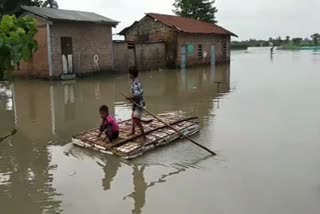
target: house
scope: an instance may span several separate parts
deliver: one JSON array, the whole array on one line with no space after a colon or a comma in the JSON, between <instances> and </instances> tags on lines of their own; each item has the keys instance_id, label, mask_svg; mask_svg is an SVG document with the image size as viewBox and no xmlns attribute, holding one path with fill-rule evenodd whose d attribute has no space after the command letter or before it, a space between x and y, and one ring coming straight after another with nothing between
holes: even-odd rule
<instances>
[{"instance_id":1,"label":"house","mask_svg":"<svg viewBox=\"0 0 320 214\"><path fill-rule=\"evenodd\" d=\"M116 72L128 72L132 68L136 68L140 71L154 70L158 70L166 67L166 43L161 41L153 42L140 42L118 41L114 41L113 46L114 44L114 68Z\"/></svg>"},{"instance_id":2,"label":"house","mask_svg":"<svg viewBox=\"0 0 320 214\"><path fill-rule=\"evenodd\" d=\"M36 37L39 47L37 51L28 63L21 63L16 75L40 78L59 79L71 79L78 75L83 75L94 72L105 72L113 70L113 60L112 27L116 26L118 22L95 13L47 8L43 8L22 6L23 14L20 16L30 16L36 19L38 31Z\"/></svg>"},{"instance_id":3,"label":"house","mask_svg":"<svg viewBox=\"0 0 320 214\"><path fill-rule=\"evenodd\" d=\"M231 36L236 36L235 34L217 25L189 18L180 17L180 16L167 15L152 13L148 13L139 21L135 22L130 26L121 31L119 35L124 35L126 41L135 42L153 42L162 41L166 43L166 59L168 67L176 67L184 64L185 61L187 65L203 64L207 64L211 62L211 60L219 62L230 62L230 42Z\"/></svg>"}]
</instances>

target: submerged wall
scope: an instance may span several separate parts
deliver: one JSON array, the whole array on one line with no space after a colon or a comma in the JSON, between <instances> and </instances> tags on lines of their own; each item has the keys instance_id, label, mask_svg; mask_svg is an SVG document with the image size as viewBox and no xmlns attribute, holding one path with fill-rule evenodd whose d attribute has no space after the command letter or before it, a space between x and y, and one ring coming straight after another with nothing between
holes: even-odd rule
<instances>
[{"instance_id":1,"label":"submerged wall","mask_svg":"<svg viewBox=\"0 0 320 214\"><path fill-rule=\"evenodd\" d=\"M132 67L136 67L139 71L151 70L155 70L166 67L166 47L165 43L161 42L151 43L141 43L119 42L114 42L114 67L116 71L121 72L127 72Z\"/></svg>"}]
</instances>

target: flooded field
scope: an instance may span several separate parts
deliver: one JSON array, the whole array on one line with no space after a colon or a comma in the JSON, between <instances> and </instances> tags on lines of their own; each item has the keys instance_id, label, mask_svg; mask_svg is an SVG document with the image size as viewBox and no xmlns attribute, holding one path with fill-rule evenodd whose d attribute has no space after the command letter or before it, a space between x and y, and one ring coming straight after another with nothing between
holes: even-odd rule
<instances>
[{"instance_id":1,"label":"flooded field","mask_svg":"<svg viewBox=\"0 0 320 214\"><path fill-rule=\"evenodd\" d=\"M172 145L164 147L135 160L128 162L112 157L74 147L70 143L72 135L96 127L100 122L97 112L100 105L107 104L119 120L129 119L131 107L122 101L121 92L129 93L129 82L126 74L109 77L96 77L69 82L52 82L33 80L16 80L14 84L0 90L0 136L5 136L14 128L18 129L18 134L0 143L0 213L9 214L28 213L32 214L49 213L85 214L120 213L157 213L252 214L268 214L272 213L291 214L316 214L320 212L320 154L320 118L319 114L320 102L318 98L320 93L320 52L305 51L295 52L277 52L271 58L268 49L251 49L247 52L233 52L231 65L220 65L213 69L209 67L194 68L183 71L177 70L146 72L142 74L148 109L155 113L159 113L179 110L195 116L199 116L201 121L201 132L193 138L218 153L217 157L210 157L206 152L183 140Z\"/></svg>"}]
</instances>

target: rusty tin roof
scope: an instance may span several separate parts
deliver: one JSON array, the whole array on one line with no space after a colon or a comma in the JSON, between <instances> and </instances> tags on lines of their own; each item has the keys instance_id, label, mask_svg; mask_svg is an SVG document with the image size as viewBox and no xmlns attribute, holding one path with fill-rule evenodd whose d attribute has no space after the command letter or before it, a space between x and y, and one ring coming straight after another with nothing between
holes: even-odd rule
<instances>
[{"instance_id":1,"label":"rusty tin roof","mask_svg":"<svg viewBox=\"0 0 320 214\"><path fill-rule=\"evenodd\" d=\"M222 27L215 24L210 23L189 18L182 17L180 16L168 15L153 13L147 13L147 16L149 16L155 20L156 20L169 27L174 28L179 31L188 33L217 34L222 34L227 35L238 36L230 31L229 31Z\"/></svg>"},{"instance_id":2,"label":"rusty tin roof","mask_svg":"<svg viewBox=\"0 0 320 214\"><path fill-rule=\"evenodd\" d=\"M146 16L148 16L157 21L173 29L174 30L181 32L199 34L215 34L236 36L237 38L237 35L233 33L218 25L202 21L196 20L191 18L187 18L178 16L161 14L153 13L147 13ZM126 34L126 32L140 22L135 21L131 26L130 26L122 30L120 33L122 35Z\"/></svg>"}]
</instances>

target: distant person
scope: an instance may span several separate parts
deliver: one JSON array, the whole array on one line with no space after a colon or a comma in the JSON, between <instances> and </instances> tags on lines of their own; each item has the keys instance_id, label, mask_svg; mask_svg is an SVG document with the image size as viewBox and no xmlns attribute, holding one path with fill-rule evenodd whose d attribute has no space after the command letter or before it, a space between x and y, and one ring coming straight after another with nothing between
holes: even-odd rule
<instances>
[{"instance_id":1,"label":"distant person","mask_svg":"<svg viewBox=\"0 0 320 214\"><path fill-rule=\"evenodd\" d=\"M99 112L102 119L102 122L100 128L100 132L98 136L99 139L104 132L106 136L105 140L108 139L110 143L111 142L117 139L119 135L119 126L116 121L114 117L109 114L109 110L107 106L105 105L104 105L100 107Z\"/></svg>"},{"instance_id":2,"label":"distant person","mask_svg":"<svg viewBox=\"0 0 320 214\"><path fill-rule=\"evenodd\" d=\"M274 47L273 46L270 50L271 55L273 55L274 51Z\"/></svg>"},{"instance_id":3,"label":"distant person","mask_svg":"<svg viewBox=\"0 0 320 214\"><path fill-rule=\"evenodd\" d=\"M271 47L270 52L271 55L273 55L275 46L273 43L270 43Z\"/></svg>"},{"instance_id":4,"label":"distant person","mask_svg":"<svg viewBox=\"0 0 320 214\"><path fill-rule=\"evenodd\" d=\"M131 135L135 135L135 129L137 125L139 129L144 138L146 138L145 135L144 128L142 124L142 120L143 112L145 105L144 97L144 93L142 85L139 79L138 78L139 72L136 67L132 69L130 69L129 73L129 77L131 80L131 93L132 93L131 97L126 97L127 100L133 103L132 108L132 130Z\"/></svg>"}]
</instances>

